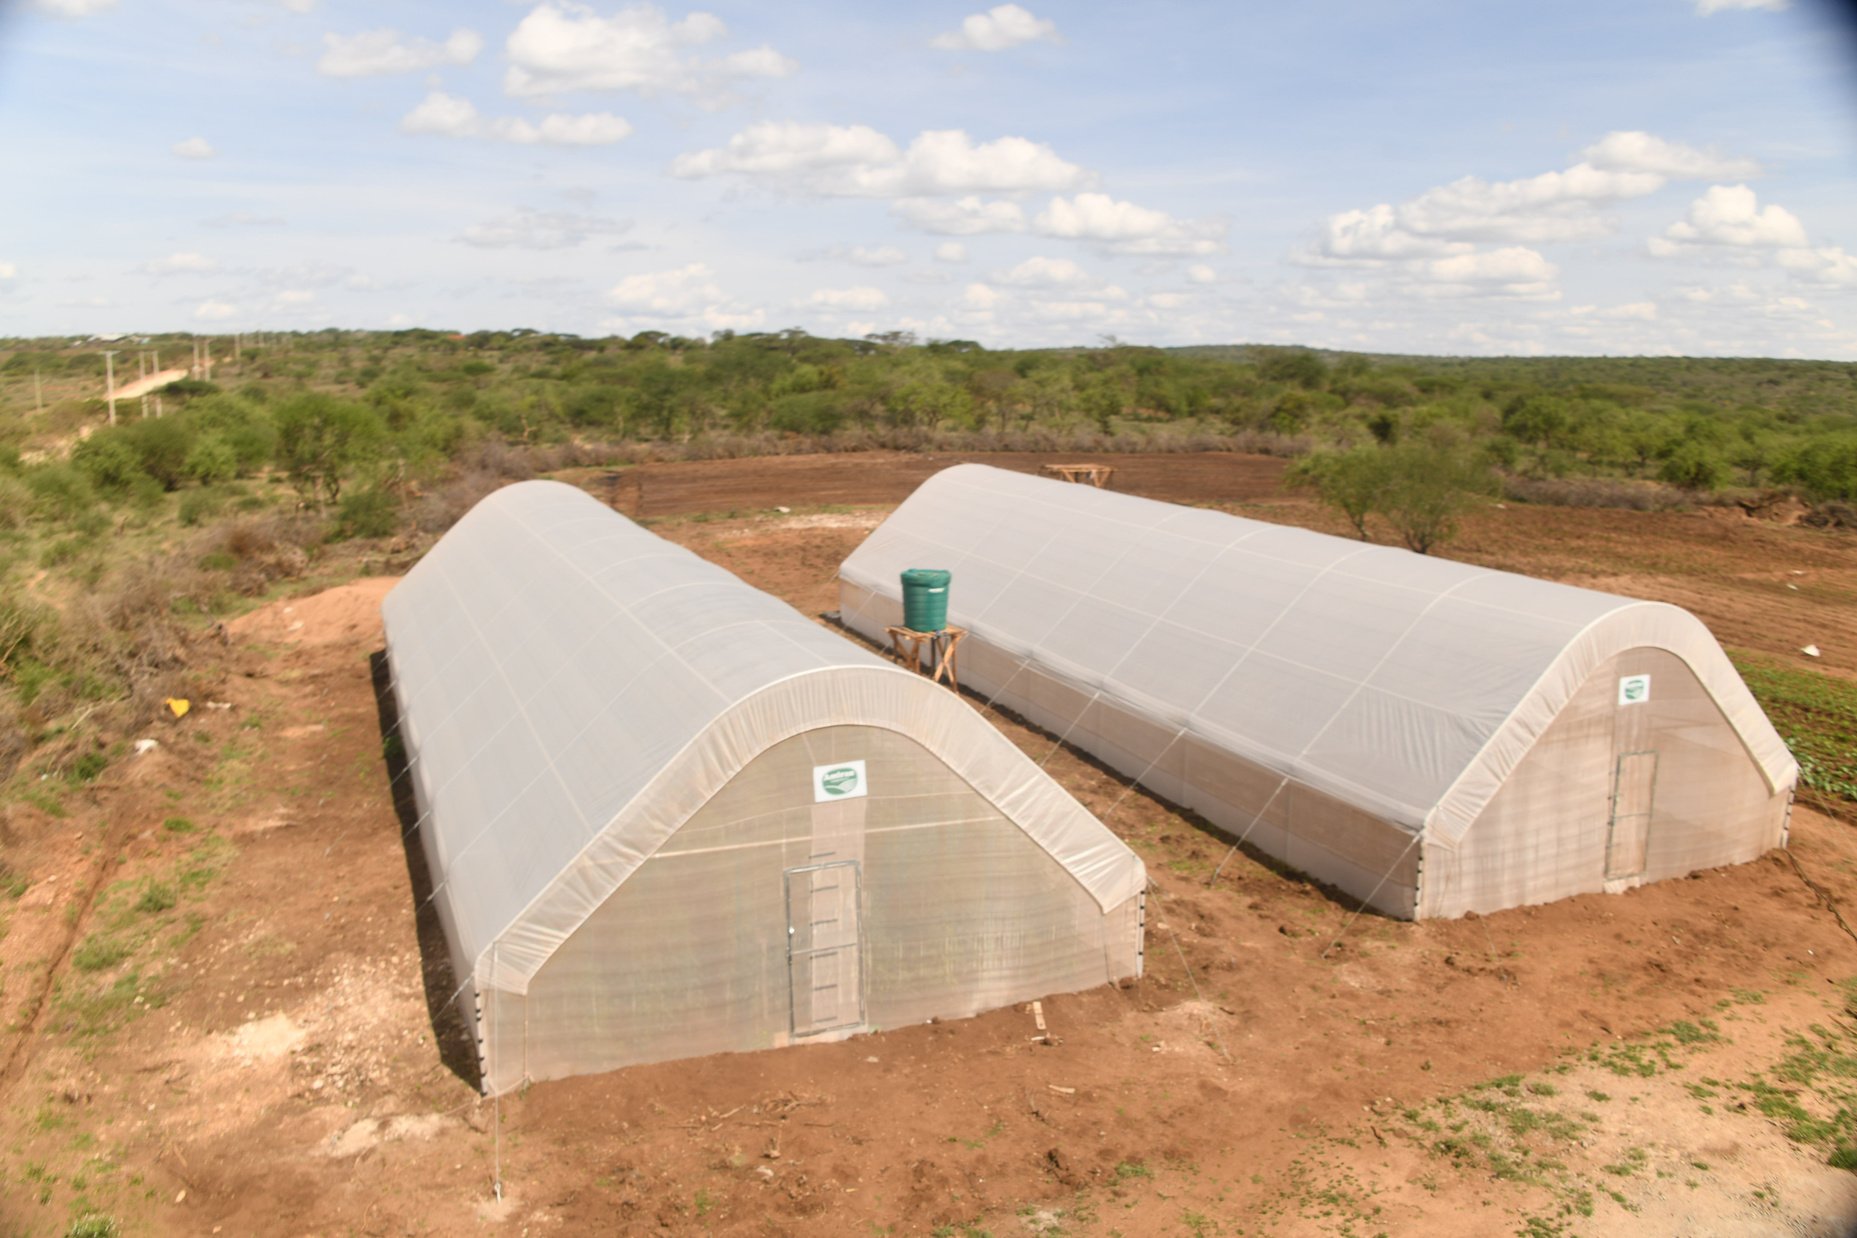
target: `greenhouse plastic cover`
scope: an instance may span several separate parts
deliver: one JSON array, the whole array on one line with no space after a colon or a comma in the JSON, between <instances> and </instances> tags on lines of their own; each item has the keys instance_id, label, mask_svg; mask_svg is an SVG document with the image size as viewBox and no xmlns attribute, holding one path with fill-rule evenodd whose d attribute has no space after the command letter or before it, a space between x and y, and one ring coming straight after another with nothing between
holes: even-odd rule
<instances>
[{"instance_id":1,"label":"greenhouse plastic cover","mask_svg":"<svg viewBox=\"0 0 1857 1238\"><path fill-rule=\"evenodd\" d=\"M900 731L930 751L1063 864L1105 911L1138 894L1146 883L1141 860L954 693L876 657L718 567L636 526L578 489L556 482L525 482L502 489L477 505L389 594L383 605L389 656L432 866L433 897L442 900L461 961L477 985L520 993L560 944L684 822L755 756L785 738L822 726L857 723Z\"/></svg>"},{"instance_id":2,"label":"greenhouse plastic cover","mask_svg":"<svg viewBox=\"0 0 1857 1238\"><path fill-rule=\"evenodd\" d=\"M1179 731L1200 738L1405 829L1454 845L1592 670L1625 649L1659 647L1683 659L1727 718L1774 791L1793 785L1798 766L1704 624L1680 608L1548 582L1355 541L978 465L959 465L932 476L844 562L840 578L873 597L900 598L899 573L906 568L950 568L950 620L981 641ZM847 610L846 625L865 630L872 622Z\"/></svg>"}]
</instances>

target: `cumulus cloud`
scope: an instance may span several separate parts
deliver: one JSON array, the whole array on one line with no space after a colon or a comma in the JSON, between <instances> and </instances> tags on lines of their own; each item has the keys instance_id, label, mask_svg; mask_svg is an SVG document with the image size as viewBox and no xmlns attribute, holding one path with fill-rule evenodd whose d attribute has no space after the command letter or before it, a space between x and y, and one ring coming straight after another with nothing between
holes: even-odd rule
<instances>
[{"instance_id":1,"label":"cumulus cloud","mask_svg":"<svg viewBox=\"0 0 1857 1238\"><path fill-rule=\"evenodd\" d=\"M220 270L220 264L215 260L197 252L185 251L174 253L164 258L144 264L141 269L146 273L156 275L187 274L206 274Z\"/></svg>"},{"instance_id":2,"label":"cumulus cloud","mask_svg":"<svg viewBox=\"0 0 1857 1238\"><path fill-rule=\"evenodd\" d=\"M1654 321L1659 317L1658 305L1653 301L1646 300L1607 307L1587 305L1569 307L1566 313L1576 318L1589 318L1610 321Z\"/></svg>"},{"instance_id":3,"label":"cumulus cloud","mask_svg":"<svg viewBox=\"0 0 1857 1238\"><path fill-rule=\"evenodd\" d=\"M927 198L900 199L891 206L891 213L919 229L932 234L966 236L994 233L1022 233L1027 227L1025 212L1019 204L1004 199L986 200L974 194L950 201Z\"/></svg>"},{"instance_id":4,"label":"cumulus cloud","mask_svg":"<svg viewBox=\"0 0 1857 1238\"><path fill-rule=\"evenodd\" d=\"M203 321L224 321L237 315L239 309L236 305L220 300L207 300L197 306L193 315L195 319Z\"/></svg>"},{"instance_id":5,"label":"cumulus cloud","mask_svg":"<svg viewBox=\"0 0 1857 1238\"><path fill-rule=\"evenodd\" d=\"M483 48L483 37L472 30L460 28L442 42L401 35L397 30L382 28L347 36L330 33L324 35L324 52L315 65L318 73L332 77L357 77L421 71L445 65L468 65L474 61Z\"/></svg>"},{"instance_id":6,"label":"cumulus cloud","mask_svg":"<svg viewBox=\"0 0 1857 1238\"><path fill-rule=\"evenodd\" d=\"M630 229L631 221L567 212L551 212L520 208L469 227L455 239L463 243L483 248L503 248L550 250L578 247L591 237L619 235Z\"/></svg>"},{"instance_id":7,"label":"cumulus cloud","mask_svg":"<svg viewBox=\"0 0 1857 1238\"><path fill-rule=\"evenodd\" d=\"M759 326L764 318L762 311L743 307L718 286L709 267L702 263L694 263L676 269L628 275L608 293L608 299L623 315L609 325L643 324L649 326L698 324L710 330L749 329Z\"/></svg>"},{"instance_id":8,"label":"cumulus cloud","mask_svg":"<svg viewBox=\"0 0 1857 1238\"><path fill-rule=\"evenodd\" d=\"M1650 244L1652 254L1668 258L1698 245L1749 248L1803 248L1809 243L1803 224L1792 213L1774 203L1760 208L1756 193L1745 185L1726 186L1716 185L1692 203L1685 218L1670 225L1661 238L1653 238Z\"/></svg>"},{"instance_id":9,"label":"cumulus cloud","mask_svg":"<svg viewBox=\"0 0 1857 1238\"><path fill-rule=\"evenodd\" d=\"M978 144L961 130L924 131L905 148L871 127L789 122L762 122L750 126L730 138L726 146L684 154L673 161L672 174L689 179L732 174L789 191L821 195L901 198L1068 189L1088 181L1088 173L1041 144L1011 135Z\"/></svg>"},{"instance_id":10,"label":"cumulus cloud","mask_svg":"<svg viewBox=\"0 0 1857 1238\"><path fill-rule=\"evenodd\" d=\"M1055 22L1037 17L1018 4L1008 3L964 18L959 29L934 37L931 45L938 49L996 52L1040 39L1057 41L1059 37Z\"/></svg>"},{"instance_id":11,"label":"cumulus cloud","mask_svg":"<svg viewBox=\"0 0 1857 1238\"><path fill-rule=\"evenodd\" d=\"M62 18L73 19L88 17L115 7L116 0L35 0L33 7L42 12Z\"/></svg>"},{"instance_id":12,"label":"cumulus cloud","mask_svg":"<svg viewBox=\"0 0 1857 1238\"><path fill-rule=\"evenodd\" d=\"M1777 12L1786 10L1790 5L1790 0L1695 0L1697 12L1701 15L1708 16L1721 11L1738 10L1764 10Z\"/></svg>"},{"instance_id":13,"label":"cumulus cloud","mask_svg":"<svg viewBox=\"0 0 1857 1238\"><path fill-rule=\"evenodd\" d=\"M630 123L612 113L552 114L534 122L518 117L483 117L470 101L435 90L401 120L400 127L406 133L500 141L513 143L578 146L603 145L622 141L634 131Z\"/></svg>"},{"instance_id":14,"label":"cumulus cloud","mask_svg":"<svg viewBox=\"0 0 1857 1238\"><path fill-rule=\"evenodd\" d=\"M1781 250L1775 257L1781 267L1806 281L1834 288L1846 288L1857 287L1857 258L1838 245Z\"/></svg>"},{"instance_id":15,"label":"cumulus cloud","mask_svg":"<svg viewBox=\"0 0 1857 1238\"><path fill-rule=\"evenodd\" d=\"M693 51L727 36L727 25L710 13L694 12L675 22L653 4L641 4L621 9L608 18L589 6L565 2L539 4L517 26L506 42L505 90L517 98L584 90L631 90L645 95L680 94L712 107L730 103L734 86L747 80L789 77L798 64L771 48L761 47L707 60Z\"/></svg>"},{"instance_id":16,"label":"cumulus cloud","mask_svg":"<svg viewBox=\"0 0 1857 1238\"><path fill-rule=\"evenodd\" d=\"M1413 273L1418 280L1413 289L1421 295L1435 297L1454 297L1465 296L1549 299L1558 295L1555 284L1559 270L1539 253L1527 247L1515 246L1461 254L1428 260Z\"/></svg>"},{"instance_id":17,"label":"cumulus cloud","mask_svg":"<svg viewBox=\"0 0 1857 1238\"><path fill-rule=\"evenodd\" d=\"M995 277L998 283L1022 287L1035 287L1050 288L1094 284L1094 280L1083 268L1070 259L1033 256Z\"/></svg>"},{"instance_id":18,"label":"cumulus cloud","mask_svg":"<svg viewBox=\"0 0 1857 1238\"><path fill-rule=\"evenodd\" d=\"M1762 169L1756 161L1723 156L1712 149L1704 150L1665 140L1643 131L1614 131L1580 153L1583 161L1596 168L1609 171L1648 173L1675 180L1698 179L1744 178L1759 175Z\"/></svg>"},{"instance_id":19,"label":"cumulus cloud","mask_svg":"<svg viewBox=\"0 0 1857 1238\"><path fill-rule=\"evenodd\" d=\"M944 263L955 264L967 262L968 252L965 245L959 242L949 241L938 244L934 251L934 257L936 261Z\"/></svg>"},{"instance_id":20,"label":"cumulus cloud","mask_svg":"<svg viewBox=\"0 0 1857 1238\"><path fill-rule=\"evenodd\" d=\"M1033 230L1043 236L1090 241L1120 253L1160 255L1200 255L1224 250L1225 225L1216 221L1181 222L1165 212L1114 199L1102 193L1079 193L1072 198L1054 197L1034 221Z\"/></svg>"},{"instance_id":21,"label":"cumulus cloud","mask_svg":"<svg viewBox=\"0 0 1857 1238\"><path fill-rule=\"evenodd\" d=\"M1187 267L1186 274L1189 281L1196 284L1207 285L1216 283L1218 279L1217 272L1207 264L1195 264Z\"/></svg>"},{"instance_id":22,"label":"cumulus cloud","mask_svg":"<svg viewBox=\"0 0 1857 1238\"><path fill-rule=\"evenodd\" d=\"M171 153L177 157L192 160L203 160L215 157L217 152L205 138L196 136L175 143L171 148Z\"/></svg>"},{"instance_id":23,"label":"cumulus cloud","mask_svg":"<svg viewBox=\"0 0 1857 1238\"><path fill-rule=\"evenodd\" d=\"M1568 168L1494 183L1473 175L1430 189L1405 202L1339 212L1325 219L1314 244L1294 258L1308 265L1377 266L1467 253L1478 243L1533 245L1589 239L1611 234L1617 226L1602 208L1657 192L1671 181L1757 173L1759 164L1670 141L1642 131L1613 131L1582 151L1580 160Z\"/></svg>"},{"instance_id":24,"label":"cumulus cloud","mask_svg":"<svg viewBox=\"0 0 1857 1238\"><path fill-rule=\"evenodd\" d=\"M879 288L868 286L857 286L846 288L827 288L815 290L805 299L804 304L810 308L849 312L869 312L889 304L889 297Z\"/></svg>"}]
</instances>

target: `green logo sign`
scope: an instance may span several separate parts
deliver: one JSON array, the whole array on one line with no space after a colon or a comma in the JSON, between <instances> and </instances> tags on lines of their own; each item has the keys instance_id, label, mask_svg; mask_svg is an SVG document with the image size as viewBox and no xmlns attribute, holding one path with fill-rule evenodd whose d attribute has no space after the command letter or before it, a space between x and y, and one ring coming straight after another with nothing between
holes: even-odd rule
<instances>
[{"instance_id":1,"label":"green logo sign","mask_svg":"<svg viewBox=\"0 0 1857 1238\"><path fill-rule=\"evenodd\" d=\"M828 796L845 796L856 791L860 779L858 770L853 767L845 766L826 770L820 777L820 787Z\"/></svg>"},{"instance_id":2,"label":"green logo sign","mask_svg":"<svg viewBox=\"0 0 1857 1238\"><path fill-rule=\"evenodd\" d=\"M1618 705L1623 706L1645 702L1649 699L1651 688L1651 678L1648 673L1623 677L1618 681Z\"/></svg>"}]
</instances>

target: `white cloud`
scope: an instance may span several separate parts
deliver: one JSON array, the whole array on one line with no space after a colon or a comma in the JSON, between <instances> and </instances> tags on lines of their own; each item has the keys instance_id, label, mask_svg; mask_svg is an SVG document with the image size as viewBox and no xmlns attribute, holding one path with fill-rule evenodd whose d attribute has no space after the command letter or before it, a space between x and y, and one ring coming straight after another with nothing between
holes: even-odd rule
<instances>
[{"instance_id":1,"label":"white cloud","mask_svg":"<svg viewBox=\"0 0 1857 1238\"><path fill-rule=\"evenodd\" d=\"M854 246L847 250L835 251L831 256L858 266L871 267L885 267L899 265L908 261L908 255L897 246Z\"/></svg>"},{"instance_id":2,"label":"white cloud","mask_svg":"<svg viewBox=\"0 0 1857 1238\"><path fill-rule=\"evenodd\" d=\"M313 11L316 6L316 0L279 0L280 7L291 13L299 15L305 15Z\"/></svg>"},{"instance_id":3,"label":"white cloud","mask_svg":"<svg viewBox=\"0 0 1857 1238\"><path fill-rule=\"evenodd\" d=\"M1836 245L1813 248L1782 249L1776 256L1778 264L1793 274L1810 282L1831 287L1857 287L1857 257Z\"/></svg>"},{"instance_id":4,"label":"white cloud","mask_svg":"<svg viewBox=\"0 0 1857 1238\"><path fill-rule=\"evenodd\" d=\"M791 122L760 122L732 136L726 146L681 155L673 162L672 173L685 179L734 174L793 191L827 196L908 197L1066 189L1088 181L1088 174L1037 142L1009 136L977 144L961 130L924 131L903 150L887 136L869 127Z\"/></svg>"},{"instance_id":5,"label":"white cloud","mask_svg":"<svg viewBox=\"0 0 1857 1238\"><path fill-rule=\"evenodd\" d=\"M693 263L677 269L626 276L608 294L608 300L624 315L614 324L699 324L711 330L753 328L765 319L761 310L741 307L717 285L707 264Z\"/></svg>"},{"instance_id":6,"label":"white cloud","mask_svg":"<svg viewBox=\"0 0 1857 1238\"><path fill-rule=\"evenodd\" d=\"M1421 295L1432 297L1485 296L1549 299L1558 295L1554 285L1559 270L1538 252L1526 247L1516 246L1431 259L1421 264L1414 273L1420 281L1413 289Z\"/></svg>"},{"instance_id":7,"label":"white cloud","mask_svg":"<svg viewBox=\"0 0 1857 1238\"><path fill-rule=\"evenodd\" d=\"M815 290L805 300L804 305L814 308L854 312L869 312L889 304L889 297L880 289L868 285L845 288L828 288Z\"/></svg>"},{"instance_id":8,"label":"white cloud","mask_svg":"<svg viewBox=\"0 0 1857 1238\"><path fill-rule=\"evenodd\" d=\"M997 282L1013 286L1047 288L1084 285L1096 282L1077 263L1069 259L1034 256L1023 261L1011 269L996 276Z\"/></svg>"},{"instance_id":9,"label":"white cloud","mask_svg":"<svg viewBox=\"0 0 1857 1238\"><path fill-rule=\"evenodd\" d=\"M633 5L604 18L591 7L566 1L539 4L519 23L507 40L506 92L519 97L587 90L633 90L645 95L682 94L714 107L731 101L730 86L744 80L786 77L798 69L795 62L766 46L707 61L691 54L690 50L726 37L728 28L717 16L697 11L675 22L652 4Z\"/></svg>"},{"instance_id":10,"label":"white cloud","mask_svg":"<svg viewBox=\"0 0 1857 1238\"><path fill-rule=\"evenodd\" d=\"M1696 10L1700 15L1708 16L1720 11L1739 10L1764 10L1777 12L1786 10L1790 4L1790 0L1696 0Z\"/></svg>"},{"instance_id":11,"label":"white cloud","mask_svg":"<svg viewBox=\"0 0 1857 1238\"><path fill-rule=\"evenodd\" d=\"M519 208L513 211L468 227L456 239L463 243L484 248L506 248L548 250L577 247L591 237L622 234L632 226L630 220L619 220L569 212L550 212Z\"/></svg>"},{"instance_id":12,"label":"white cloud","mask_svg":"<svg viewBox=\"0 0 1857 1238\"><path fill-rule=\"evenodd\" d=\"M1694 244L1754 248L1799 248L1808 245L1806 231L1797 217L1775 203L1760 208L1756 193L1745 185L1727 186L1716 185L1692 203L1685 218L1667 227L1663 238L1653 238L1652 253L1668 257Z\"/></svg>"},{"instance_id":13,"label":"white cloud","mask_svg":"<svg viewBox=\"0 0 1857 1238\"><path fill-rule=\"evenodd\" d=\"M1205 264L1193 264L1186 269L1186 276L1190 282L1203 285L1216 283L1218 279L1217 272L1211 267Z\"/></svg>"},{"instance_id":14,"label":"white cloud","mask_svg":"<svg viewBox=\"0 0 1857 1238\"><path fill-rule=\"evenodd\" d=\"M193 160L202 160L214 158L218 154L205 138L195 136L176 143L170 148L173 155L181 158Z\"/></svg>"},{"instance_id":15,"label":"white cloud","mask_svg":"<svg viewBox=\"0 0 1857 1238\"><path fill-rule=\"evenodd\" d=\"M115 7L116 0L35 0L34 7L40 11L59 17L71 19L84 18Z\"/></svg>"},{"instance_id":16,"label":"white cloud","mask_svg":"<svg viewBox=\"0 0 1857 1238\"><path fill-rule=\"evenodd\" d=\"M966 262L968 258L968 253L965 245L959 242L949 241L938 244L935 248L934 257L937 262L956 264Z\"/></svg>"},{"instance_id":17,"label":"white cloud","mask_svg":"<svg viewBox=\"0 0 1857 1238\"><path fill-rule=\"evenodd\" d=\"M931 46L944 50L971 50L989 52L999 51L1040 39L1055 40L1059 38L1055 22L1037 17L1018 4L1006 3L994 7L986 12L967 16L957 31L945 33L934 38Z\"/></svg>"},{"instance_id":18,"label":"white cloud","mask_svg":"<svg viewBox=\"0 0 1857 1238\"><path fill-rule=\"evenodd\" d=\"M943 235L969 236L990 233L1014 233L1024 231L1027 225L1024 210L1018 203L1003 199L987 200L973 194L952 201L927 198L905 198L892 203L891 212L922 231Z\"/></svg>"},{"instance_id":19,"label":"white cloud","mask_svg":"<svg viewBox=\"0 0 1857 1238\"><path fill-rule=\"evenodd\" d=\"M970 309L988 311L995 307L1001 299L1001 293L984 283L972 283L967 286L962 295L963 304Z\"/></svg>"},{"instance_id":20,"label":"white cloud","mask_svg":"<svg viewBox=\"0 0 1857 1238\"><path fill-rule=\"evenodd\" d=\"M551 114L536 122L510 117L483 118L470 101L434 90L400 121L400 128L407 133L502 141L518 144L574 145L579 146L611 144L623 140L634 131L629 122L610 113Z\"/></svg>"},{"instance_id":21,"label":"white cloud","mask_svg":"<svg viewBox=\"0 0 1857 1238\"><path fill-rule=\"evenodd\" d=\"M1537 244L1583 240L1608 235L1617 227L1601 208L1654 193L1673 180L1754 174L1760 165L1669 141L1642 131L1614 131L1587 148L1573 166L1529 177L1493 182L1471 175L1426 191L1399 205L1384 204L1332 214L1324 223L1314 247L1293 257L1308 265L1380 265L1465 253L1477 242Z\"/></svg>"},{"instance_id":22,"label":"white cloud","mask_svg":"<svg viewBox=\"0 0 1857 1238\"><path fill-rule=\"evenodd\" d=\"M317 295L314 291L301 289L288 289L277 294L275 300L278 305L293 307L308 305L316 301Z\"/></svg>"},{"instance_id":23,"label":"white cloud","mask_svg":"<svg viewBox=\"0 0 1857 1238\"><path fill-rule=\"evenodd\" d=\"M219 300L207 300L196 307L193 317L202 321L222 321L234 317L238 312L238 306Z\"/></svg>"},{"instance_id":24,"label":"white cloud","mask_svg":"<svg viewBox=\"0 0 1857 1238\"><path fill-rule=\"evenodd\" d=\"M1590 318L1611 321L1654 321L1660 316L1656 302L1647 300L1607 307L1588 305L1568 307L1567 314L1577 318Z\"/></svg>"},{"instance_id":25,"label":"white cloud","mask_svg":"<svg viewBox=\"0 0 1857 1238\"><path fill-rule=\"evenodd\" d=\"M1745 178L1759 175L1762 169L1756 161L1722 156L1713 150L1700 150L1681 143L1671 142L1642 131L1614 131L1580 153L1582 159L1593 167L1609 171L1648 173L1676 180L1695 179Z\"/></svg>"},{"instance_id":26,"label":"white cloud","mask_svg":"<svg viewBox=\"0 0 1857 1238\"><path fill-rule=\"evenodd\" d=\"M1045 236L1096 242L1117 252L1139 254L1205 254L1224 250L1224 225L1216 221L1181 222L1165 212L1114 199L1102 193L1079 193L1073 198L1054 197L1034 221L1034 231Z\"/></svg>"},{"instance_id":27,"label":"white cloud","mask_svg":"<svg viewBox=\"0 0 1857 1238\"><path fill-rule=\"evenodd\" d=\"M444 65L468 65L474 61L483 48L484 39L473 30L459 28L442 43L401 35L398 31L383 28L346 36L330 33L324 35L325 50L315 66L318 73L333 77L356 77L421 71Z\"/></svg>"},{"instance_id":28,"label":"white cloud","mask_svg":"<svg viewBox=\"0 0 1857 1238\"><path fill-rule=\"evenodd\" d=\"M16 278L18 273L16 265L10 262L0 262L0 280L10 281Z\"/></svg>"},{"instance_id":29,"label":"white cloud","mask_svg":"<svg viewBox=\"0 0 1857 1238\"><path fill-rule=\"evenodd\" d=\"M165 258L144 264L142 271L156 275L181 274L204 274L218 271L220 264L215 260L197 252L186 251L174 253Z\"/></svg>"}]
</instances>

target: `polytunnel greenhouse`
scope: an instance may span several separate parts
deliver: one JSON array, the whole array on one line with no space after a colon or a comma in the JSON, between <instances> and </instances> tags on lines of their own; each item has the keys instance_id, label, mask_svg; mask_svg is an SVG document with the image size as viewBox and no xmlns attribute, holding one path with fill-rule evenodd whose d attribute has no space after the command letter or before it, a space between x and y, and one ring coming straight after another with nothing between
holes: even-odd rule
<instances>
[{"instance_id":1,"label":"polytunnel greenhouse","mask_svg":"<svg viewBox=\"0 0 1857 1238\"><path fill-rule=\"evenodd\" d=\"M522 482L485 498L389 593L383 608L393 689L440 920L476 1031L485 1091L631 1064L820 1040L936 1017L954 1017L1140 974L1145 876L1142 861L955 694L869 654L766 594L558 482Z\"/></svg>"},{"instance_id":2,"label":"polytunnel greenhouse","mask_svg":"<svg viewBox=\"0 0 1857 1238\"><path fill-rule=\"evenodd\" d=\"M960 651L961 684L1059 736L1244 842L1388 914L1404 918L1452 917L1624 887L1751 859L1784 842L1797 765L1709 631L1684 610L1281 526L971 464L936 473L883 523L840 568L841 619L873 640L900 619L899 572L912 568L951 569L949 622L968 630Z\"/></svg>"}]
</instances>

